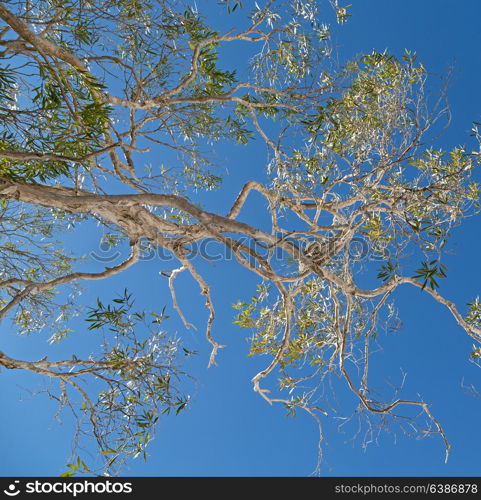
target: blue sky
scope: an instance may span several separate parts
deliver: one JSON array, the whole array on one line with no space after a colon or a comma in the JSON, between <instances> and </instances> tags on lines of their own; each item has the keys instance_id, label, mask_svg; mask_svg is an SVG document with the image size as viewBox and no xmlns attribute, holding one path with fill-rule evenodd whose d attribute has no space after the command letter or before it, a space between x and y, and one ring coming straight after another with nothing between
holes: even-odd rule
<instances>
[{"instance_id":1,"label":"blue sky","mask_svg":"<svg viewBox=\"0 0 481 500\"><path fill-rule=\"evenodd\" d=\"M283 407L270 406L252 391L250 380L265 364L267 360L248 357L247 332L232 324L232 302L251 297L257 281L254 276L231 261L202 267L206 280L219 286L212 292L218 314L213 334L228 347L220 352L217 367L207 369L208 346L205 341L203 329L207 316L196 284L185 274L178 278L179 299L189 320L197 324L199 329L186 331L175 316L165 284L158 272L173 265L154 261L145 262L87 292L86 298L108 298L128 284L139 302L154 310L165 305L171 317L164 326L184 338L187 346L201 352L185 366L199 378L199 387L190 409L177 417L161 420L158 435L150 448L151 458L145 463L138 458L124 471L124 475L155 476L289 475L306 477L315 469L317 457L317 428L310 416L299 414L296 419L286 418ZM404 370L407 374L404 394L414 398L418 394L431 403L431 411L442 423L452 446L449 462L445 465L442 442L436 437L417 441L398 435L383 434L364 450L361 439L351 440L356 430L352 425L339 433L339 421L324 419L325 455L320 475L349 476L428 475L480 475L478 423L481 401L466 394L461 383L481 386L481 372L469 360L471 341L449 314L420 290L402 289L397 296L403 328L380 339L384 350L377 354L373 370L377 372L380 383L386 379L398 384ZM452 124L437 144L448 149L466 142L472 121L481 119L481 31L479 27L481 4L474 0L459 2L433 0L393 2L370 0L354 3L348 24L334 29L334 39L341 62L375 49L401 55L405 48L415 51L431 75L432 89L439 87L439 80L454 64L454 71L448 92L452 115ZM55 405L42 395L31 397L27 390L43 387L37 377L5 370L0 375L0 389L3 401L0 421L2 449L9 451L0 457L0 474L5 475L56 475L64 471L69 452L71 430L67 416L62 426L54 421ZM469 219L454 232L445 261L449 277L443 281L441 291L464 311L464 305L481 292L481 269L479 265L480 216ZM204 206L211 210L226 211L243 182L256 175L265 157L265 147L259 142L248 150L235 146L219 150L219 157L224 158L228 174L220 192L209 193L204 199ZM51 352L45 337L19 338L7 322L1 327L2 351L22 359L35 359ZM265 225L263 201L254 194L242 216ZM96 235L85 234L71 242L82 253L97 245ZM80 332L84 348L89 344L88 333ZM326 18L331 19L333 14L326 9Z\"/></svg>"}]
</instances>

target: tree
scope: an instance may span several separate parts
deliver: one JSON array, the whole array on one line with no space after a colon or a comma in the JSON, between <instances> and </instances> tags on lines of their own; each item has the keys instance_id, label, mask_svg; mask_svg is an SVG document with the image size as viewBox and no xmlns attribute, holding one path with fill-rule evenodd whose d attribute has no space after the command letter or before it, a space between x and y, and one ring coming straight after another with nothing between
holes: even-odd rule
<instances>
[{"instance_id":1,"label":"tree","mask_svg":"<svg viewBox=\"0 0 481 500\"><path fill-rule=\"evenodd\" d=\"M38 1L0 3L2 67L0 73L2 135L0 141L0 188L2 231L10 240L0 248L2 262L0 318L10 317L22 333L52 327L52 343L76 335L68 325L73 315L84 315L90 330L106 332L88 356L57 360L21 361L0 352L1 367L28 370L57 381L48 394L73 412L77 420L76 441L93 435L106 473L116 473L126 458L145 453L160 413L179 412L188 404L180 354L193 354L163 331L164 312L137 310L127 289L108 304L101 300L85 311L77 306L78 283L106 279L134 265L150 249L159 248L177 259L179 266L166 275L174 309L189 327L176 298L175 278L187 270L196 281L207 308L206 340L213 346L208 365L215 364L221 346L215 335L215 308L210 288L193 259L199 244L211 239L225 247L238 262L259 277L258 289L250 302L237 302L235 324L253 331L251 355L268 355L267 366L252 378L254 390L269 403L282 403L291 414L302 408L321 424L326 411L319 395L333 376L338 376L357 401L357 411L375 429L403 423L405 409L413 407L420 412L410 424L420 436L438 434L449 451L447 436L425 401L401 397L379 400L369 386L370 347L382 327L397 327L394 293L402 285L422 290L450 312L474 343L473 359L479 358L481 334L480 304L476 298L465 316L437 290L447 271L442 262L443 249L452 228L478 209L479 185L471 179L480 153L461 146L448 152L434 148L438 122L447 112L442 96L432 107L424 95L426 71L408 51L399 59L385 52L367 54L338 69L330 57L329 28L318 20L317 1L267 2L250 10L239 1L220 0L215 21L221 28L212 28L202 10L179 2L138 0ZM218 188L222 181L209 152L213 144L231 140L246 146L259 137L269 150L259 177L244 184L226 215L203 209L202 192ZM97 271L76 271L80 257L58 248L58 239L93 220L104 229L104 243L129 252L122 263ZM271 224L269 232L241 218L242 207L253 191L264 197ZM79 458L70 465L67 474L93 470ZM350 17L345 7L333 3L339 23ZM244 59L222 62L235 45ZM277 375L280 395L272 395L266 384ZM377 261L376 267L361 260L367 250ZM82 265L98 266L92 257ZM476 126L472 135L479 142Z\"/></svg>"}]
</instances>

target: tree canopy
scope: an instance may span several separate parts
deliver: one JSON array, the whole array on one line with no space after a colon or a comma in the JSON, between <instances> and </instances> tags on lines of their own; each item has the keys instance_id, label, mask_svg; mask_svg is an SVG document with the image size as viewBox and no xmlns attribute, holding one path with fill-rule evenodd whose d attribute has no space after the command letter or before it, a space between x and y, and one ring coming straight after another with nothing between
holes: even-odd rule
<instances>
[{"instance_id":1,"label":"tree canopy","mask_svg":"<svg viewBox=\"0 0 481 500\"><path fill-rule=\"evenodd\" d=\"M411 407L419 411L410 422L410 434L439 436L449 454L448 437L427 402L403 394L402 387L381 399L371 388L368 360L381 331L400 326L393 296L401 285L422 291L451 312L454 321L473 339L473 361L481 356L481 303L472 296L466 315L439 290L448 270L443 263L444 249L453 227L478 210L480 187L472 176L479 162L479 132L473 127L474 147L457 146L447 151L437 148L436 139L448 112L443 91L435 102L425 96L427 71L409 51L400 57L375 50L339 67L332 56L329 27L321 19L322 10L332 6L340 24L349 19L347 7L310 0L251 2L221 0L214 21L202 2L131 0L15 0L0 3L0 190L2 235L8 240L0 246L0 319L10 319L21 334L50 330L49 342L73 341L78 332L70 328L73 317L84 317L86 330L99 331L88 354L73 352L69 359L20 360L0 351L0 367L30 371L53 380L48 394L76 417L75 445L93 440L100 456L96 464L86 464L77 452L65 475L87 472L115 474L127 458L146 454L160 414L179 413L188 405L191 374L185 372L182 359L195 354L165 329L165 304L151 312L139 306L126 288L108 302L103 298L83 308L78 299L86 282L107 279L132 267L151 249L161 249L179 264L164 275L172 307L188 329L189 325L176 297L175 278L182 272L190 273L207 308L206 339L212 348L208 364L222 363L221 347L229 340L216 336L215 317L230 311L218 311L196 259L210 257L196 251L201 243L212 240L223 246L236 261L259 278L251 300L236 302L233 323L252 332L250 354L266 358L265 368L252 376L253 388L267 403L282 403L290 414L305 410L318 422L322 441L322 419L329 418L330 394L342 386L355 397L355 411L375 429L404 424ZM226 174L215 157L214 148L230 141L247 147L261 139L268 153L258 160L259 176L242 185L225 214L204 207L203 193L221 188ZM93 221L103 230L103 244L117 249L125 260L114 265L72 252L63 241ZM243 206L254 191L263 197L270 230L242 217Z\"/></svg>"}]
</instances>

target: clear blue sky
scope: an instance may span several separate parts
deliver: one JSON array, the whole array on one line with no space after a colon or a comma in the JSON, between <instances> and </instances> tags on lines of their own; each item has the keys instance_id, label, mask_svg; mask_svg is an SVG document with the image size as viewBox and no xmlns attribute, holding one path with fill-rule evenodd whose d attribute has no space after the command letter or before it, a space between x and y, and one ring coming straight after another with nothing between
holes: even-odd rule
<instances>
[{"instance_id":1,"label":"clear blue sky","mask_svg":"<svg viewBox=\"0 0 481 500\"><path fill-rule=\"evenodd\" d=\"M166 267L156 260L139 264L125 274L101 284L86 296L107 298L127 284L137 296L137 301L153 309L166 305L171 318L164 326L186 339L186 346L201 352L187 367L198 377L200 385L190 409L179 416L165 419L160 423L158 435L149 450L152 455L147 463L135 459L123 475L157 476L172 475L282 475L307 476L315 469L317 454L317 429L313 420L302 413L295 419L286 418L282 407L271 407L252 391L250 380L267 360L247 358L247 332L233 325L231 304L252 295L257 280L233 262L202 267L206 280L220 286L213 292L218 314L214 331L217 338L228 347L219 354L219 366L207 370L208 347L204 339L203 325L206 319L202 298L187 274L179 277L179 298L189 319L198 324L198 331L185 331L175 316L165 284L158 272ZM325 456L320 475L348 476L425 475L480 475L479 451L481 440L478 430L481 402L464 393L461 382L481 386L481 371L468 361L471 341L449 314L418 290L404 289L397 294L403 328L382 338L383 351L376 355L376 367L380 380L401 381L401 369L408 373L404 395L414 397L419 394L432 404L431 411L442 422L452 446L449 462L445 465L442 443L437 437L417 441L398 435L383 434L365 450L361 448L362 440L350 441L355 429L351 427L340 433L336 421L324 420ZM334 39L341 62L366 51L387 49L398 56L407 48L414 51L432 75L432 86L454 64L454 73L449 90L452 119L451 127L440 140L439 146L447 148L466 142L471 122L481 119L481 29L481 3L475 0L456 2L445 0L406 0L402 1L369 0L354 3L348 24L334 29ZM71 430L68 417L62 426L53 420L55 405L42 395L31 397L26 389L40 389L43 383L38 377L5 370L0 375L0 390L2 395L0 475L56 475L64 471L69 452ZM464 305L481 292L481 268L479 264L479 245L481 241L481 219L475 216L454 232L445 262L449 272L442 284L442 292L464 310ZM209 194L204 201L205 208L225 211L244 181L255 175L265 158L265 147L258 145L248 150L237 147L220 150L220 156L225 157L229 174L220 192ZM43 337L19 338L6 322L1 328L2 350L14 357L34 359L53 352ZM262 222L263 204L254 195L243 216ZM73 243L86 253L95 237L84 236Z\"/></svg>"}]
</instances>

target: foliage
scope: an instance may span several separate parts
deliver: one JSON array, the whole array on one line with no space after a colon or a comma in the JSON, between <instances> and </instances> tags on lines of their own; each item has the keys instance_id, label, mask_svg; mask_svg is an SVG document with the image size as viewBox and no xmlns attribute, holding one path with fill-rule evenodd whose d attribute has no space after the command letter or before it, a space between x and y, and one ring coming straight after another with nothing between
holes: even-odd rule
<instances>
[{"instance_id":1,"label":"foliage","mask_svg":"<svg viewBox=\"0 0 481 500\"><path fill-rule=\"evenodd\" d=\"M252 331L250 356L267 356L269 364L253 378L254 390L270 403L281 402L292 416L301 408L320 422L328 414L318 403L332 387L330 404L335 404L338 389L354 396L356 408L341 408L348 421L356 414L368 428L380 431L394 424L415 437L438 435L450 451L447 436L425 401L396 396L403 389L372 391L368 368L374 342L382 342L382 333L400 327L394 300L399 285L416 287L444 306L475 343L472 358L479 357L481 330L477 298L464 318L440 292L440 278L447 278L442 257L453 227L478 210L480 188L472 176L479 162L479 134L475 125L471 133L475 146L459 145L448 151L434 147L439 124L448 113L443 93L433 107L426 98L427 72L412 52L396 55L374 51L339 67L331 56L330 27L319 20L319 1L304 0L255 3L221 0L214 16L207 3L136 0L39 0L0 4L0 58L0 191L2 232L9 240L0 246L2 266L0 318L11 317L22 334L53 325L51 343L85 332L92 335L92 354L61 361L20 361L0 353L0 364L7 368L20 368L53 378L59 384L54 397L77 416L77 438L97 446L102 462L89 466L75 450L65 475L96 472L117 473L125 459L146 455L160 414L179 413L189 402L179 364L179 342L158 328L167 316L136 311L130 293L80 311L77 289L65 294L65 286L111 278L138 262L146 252L155 249L175 258L179 267L159 273L167 278L173 306L186 327L190 327L176 299L175 278L187 270L198 286L208 312L206 338L213 350L208 364L214 364L220 347L215 334L215 304L196 257L197 245L213 240L225 247L238 263L259 277L260 284L253 298L235 303L237 325ZM226 216L207 210L205 192L219 187L227 174L213 154L214 146L240 151L261 139L269 151L259 176L243 185ZM83 264L93 271L80 271L80 252L66 250L70 233L80 238L98 230L100 241L125 259L118 265L90 253ZM258 228L258 220L238 220L244 204L253 190L265 198L271 229ZM339 24L349 20L349 6L331 1ZM276 376L279 394L272 394L263 385ZM72 318L81 312L87 321L79 328ZM415 419L408 415L413 407L421 412ZM354 244L361 244L361 254L352 252ZM409 433L402 424L410 417ZM88 375L93 383L83 386Z\"/></svg>"},{"instance_id":2,"label":"foliage","mask_svg":"<svg viewBox=\"0 0 481 500\"><path fill-rule=\"evenodd\" d=\"M59 402L59 415L63 409L70 409L76 418L76 427L74 449L96 445L99 455L95 462L88 465L78 456L63 475L70 476L80 473L93 473L116 474L127 459L141 456L145 461L148 457L147 446L153 440L159 417L172 413L178 415L189 404L189 397L180 392L181 379L185 377L180 370L180 358L192 353L187 350L181 350L178 340L170 338L159 328L167 316L135 310L131 294L126 289L123 294L105 305L99 298L95 307L90 308L85 321L89 324L88 328L96 338L93 342L101 347L99 354L84 361L75 355L69 360L50 362L43 360L32 363L32 371L42 371L58 381L58 391L48 389L48 395ZM92 378L90 382L85 381L86 376Z\"/></svg>"}]
</instances>

